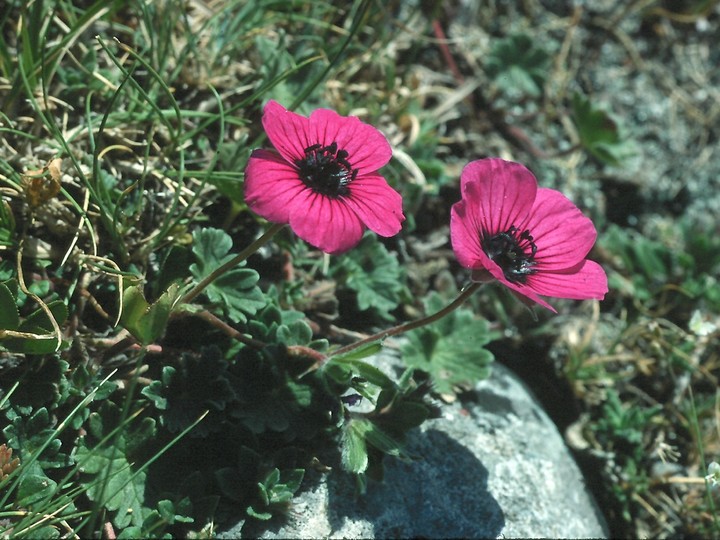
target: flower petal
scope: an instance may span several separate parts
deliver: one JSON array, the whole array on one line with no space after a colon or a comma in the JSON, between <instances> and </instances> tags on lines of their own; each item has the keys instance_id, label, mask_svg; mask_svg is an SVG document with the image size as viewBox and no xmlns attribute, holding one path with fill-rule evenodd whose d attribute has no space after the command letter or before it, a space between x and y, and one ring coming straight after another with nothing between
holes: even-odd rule
<instances>
[{"instance_id":1,"label":"flower petal","mask_svg":"<svg viewBox=\"0 0 720 540\"><path fill-rule=\"evenodd\" d=\"M539 297L537 292L533 287L526 284L515 283L508 280L504 275L503 269L493 261L485 256L484 267L501 283L516 293L523 296L556 313L556 310L544 300Z\"/></svg>"},{"instance_id":2,"label":"flower petal","mask_svg":"<svg viewBox=\"0 0 720 540\"><path fill-rule=\"evenodd\" d=\"M307 118L286 109L276 101L272 100L266 104L263 112L262 123L270 141L283 158L293 164L298 159L304 157L306 148L321 141L315 140L309 129L309 122Z\"/></svg>"},{"instance_id":3,"label":"flower petal","mask_svg":"<svg viewBox=\"0 0 720 540\"><path fill-rule=\"evenodd\" d=\"M299 237L325 252L332 254L338 254L346 251L357 245L363 234L365 228L359 217L339 199L333 199L307 189L300 194L291 211L289 225Z\"/></svg>"},{"instance_id":4,"label":"flower petal","mask_svg":"<svg viewBox=\"0 0 720 540\"><path fill-rule=\"evenodd\" d=\"M538 294L560 298L577 299L595 299L602 300L608 291L608 285L606 273L598 263L589 260L585 260L564 272L539 272L528 277L528 285Z\"/></svg>"},{"instance_id":5,"label":"flower petal","mask_svg":"<svg viewBox=\"0 0 720 540\"><path fill-rule=\"evenodd\" d=\"M587 217L568 199L560 192L546 188L540 188L537 192L534 206L525 223L519 226L520 230L528 229L533 237L537 248L535 259L539 271L550 270L555 271L574 267L585 258L595 242L597 234L592 221Z\"/></svg>"},{"instance_id":6,"label":"flower petal","mask_svg":"<svg viewBox=\"0 0 720 540\"><path fill-rule=\"evenodd\" d=\"M453 205L451 209L450 229L452 246L455 253L456 257L462 266L475 269L483 267L480 261L482 257L487 258L484 253L481 246L479 225L475 219L474 213L468 211L468 201L462 200Z\"/></svg>"},{"instance_id":7,"label":"flower petal","mask_svg":"<svg viewBox=\"0 0 720 540\"><path fill-rule=\"evenodd\" d=\"M371 230L382 236L388 237L393 236L401 230L401 225L405 218L402 209L402 198L398 192L391 188L383 177L371 175L361 175L347 185L351 194L342 198L343 203L353 210L364 224Z\"/></svg>"},{"instance_id":8,"label":"flower petal","mask_svg":"<svg viewBox=\"0 0 720 540\"><path fill-rule=\"evenodd\" d=\"M303 191L310 191L300 179L296 169L275 152L264 150L255 150L251 155L245 171L244 194L245 200L251 210L270 221L280 223L288 223L292 210L299 205L300 195Z\"/></svg>"},{"instance_id":9,"label":"flower petal","mask_svg":"<svg viewBox=\"0 0 720 540\"><path fill-rule=\"evenodd\" d=\"M497 158L489 158L470 162L461 172L461 184L462 196L469 205L468 212L475 215L475 219L483 232L492 234L506 231L513 225L517 226L531 210L537 189L537 181L530 171L522 165Z\"/></svg>"},{"instance_id":10,"label":"flower petal","mask_svg":"<svg viewBox=\"0 0 720 540\"><path fill-rule=\"evenodd\" d=\"M309 118L309 126L310 139L325 146L335 142L340 150L348 151L348 160L352 167L363 173L371 173L375 172L388 163L392 155L392 150L385 136L374 127L353 116L344 117L331 110L325 109L316 109Z\"/></svg>"}]
</instances>

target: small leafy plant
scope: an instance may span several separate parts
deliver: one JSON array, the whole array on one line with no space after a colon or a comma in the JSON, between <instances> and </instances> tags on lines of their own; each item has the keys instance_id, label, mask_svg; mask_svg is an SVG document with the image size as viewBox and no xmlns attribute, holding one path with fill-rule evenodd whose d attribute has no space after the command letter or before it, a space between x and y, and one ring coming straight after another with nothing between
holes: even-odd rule
<instances>
[{"instance_id":1,"label":"small leafy plant","mask_svg":"<svg viewBox=\"0 0 720 540\"><path fill-rule=\"evenodd\" d=\"M627 138L619 122L603 109L595 105L591 99L577 92L572 97L572 109L573 117L578 133L582 147L594 157L604 164L618 166L635 153L633 145Z\"/></svg>"},{"instance_id":2,"label":"small leafy plant","mask_svg":"<svg viewBox=\"0 0 720 540\"><path fill-rule=\"evenodd\" d=\"M542 94L548 67L551 57L526 34L516 34L496 41L487 60L486 69L497 85L506 92L520 92L532 97L537 97Z\"/></svg>"},{"instance_id":3,"label":"small leafy plant","mask_svg":"<svg viewBox=\"0 0 720 540\"><path fill-rule=\"evenodd\" d=\"M392 115L328 98L330 74L344 73L349 84L356 60L367 66L369 21L385 21L386 11L368 0L341 7L328 3L230 3L205 10L178 1L122 3L99 1L81 6L62 0L54 4L11 2L1 21L0 66L3 145L0 156L0 419L0 534L17 538L74 536L119 538L209 536L232 521L261 522L288 515L310 467L328 471L338 467L354 476L361 494L372 481L382 481L386 458L415 459L405 448L406 435L433 415L428 394L450 396L488 376L493 357L486 347L499 336L495 323L462 306L485 284L500 286L529 307L558 311L546 298L602 300L609 290L605 271L590 255L598 233L590 219L558 190L539 187L536 177L521 163L498 158L472 159L459 174L459 194L444 211L445 264L454 270L452 294L417 295L410 282L408 225L424 188L385 174L394 154L417 157L420 175L433 176L428 193L454 189L458 174L448 163L425 150L444 151L437 130L424 127L420 145L404 152L390 134L395 131ZM498 41L486 65L498 86L536 98L542 95L549 55L524 35ZM600 156L619 156L610 137L592 135L602 117L579 102L578 127L585 145ZM400 334L401 372L379 367L377 355ZM631 431L619 411L618 421L597 434Z\"/></svg>"}]
</instances>

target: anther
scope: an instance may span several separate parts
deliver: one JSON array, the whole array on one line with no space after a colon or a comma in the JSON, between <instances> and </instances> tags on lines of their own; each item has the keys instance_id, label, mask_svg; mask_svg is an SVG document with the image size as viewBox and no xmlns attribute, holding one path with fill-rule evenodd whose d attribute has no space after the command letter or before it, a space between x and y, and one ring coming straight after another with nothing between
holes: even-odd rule
<instances>
[{"instance_id":1,"label":"anther","mask_svg":"<svg viewBox=\"0 0 720 540\"><path fill-rule=\"evenodd\" d=\"M336 198L349 194L348 184L356 178L358 170L354 169L348 160L349 152L343 149L338 150L337 142L333 141L332 143L324 147L320 144L314 144L304 149L305 157L295 161L301 180L309 187L317 192L332 198Z\"/></svg>"}]
</instances>

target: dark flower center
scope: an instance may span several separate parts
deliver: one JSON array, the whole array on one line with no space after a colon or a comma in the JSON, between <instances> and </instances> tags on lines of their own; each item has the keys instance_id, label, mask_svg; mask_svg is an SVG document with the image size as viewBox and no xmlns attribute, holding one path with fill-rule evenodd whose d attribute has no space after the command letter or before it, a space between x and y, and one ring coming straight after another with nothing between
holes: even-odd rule
<instances>
[{"instance_id":1,"label":"dark flower center","mask_svg":"<svg viewBox=\"0 0 720 540\"><path fill-rule=\"evenodd\" d=\"M346 150L340 149L335 141L324 147L319 144L312 145L306 148L304 157L295 161L301 180L314 191L331 198L337 198L349 194L348 184L357 176L358 170L353 168L347 159L349 154Z\"/></svg>"},{"instance_id":2,"label":"dark flower center","mask_svg":"<svg viewBox=\"0 0 720 540\"><path fill-rule=\"evenodd\" d=\"M512 226L506 231L491 235L484 233L481 238L481 245L486 255L496 263L503 271L505 278L511 282L524 284L527 280L527 276L537 272L533 267L536 263L534 259L537 249L529 230L520 231L517 227Z\"/></svg>"}]
</instances>

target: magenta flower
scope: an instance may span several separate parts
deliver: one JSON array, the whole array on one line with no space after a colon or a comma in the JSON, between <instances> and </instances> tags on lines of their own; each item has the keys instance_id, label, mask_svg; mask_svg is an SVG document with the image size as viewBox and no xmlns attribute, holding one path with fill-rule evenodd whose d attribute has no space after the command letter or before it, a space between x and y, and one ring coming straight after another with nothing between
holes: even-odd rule
<instances>
[{"instance_id":1,"label":"magenta flower","mask_svg":"<svg viewBox=\"0 0 720 540\"><path fill-rule=\"evenodd\" d=\"M390 160L392 153L389 143L378 130L354 117L343 117L331 110L317 109L307 118L287 110L275 101L269 101L265 107L262 122L268 136L276 151L256 150L251 154L245 173L245 200L253 211L272 222L287 223L299 237L327 253L336 254L349 250L359 242L366 227L387 238L398 233L404 220L401 196L376 172Z\"/></svg>"},{"instance_id":2,"label":"magenta flower","mask_svg":"<svg viewBox=\"0 0 720 540\"><path fill-rule=\"evenodd\" d=\"M546 188L538 188L536 178L524 165L495 158L472 161L463 170L461 176L461 200L451 208L451 238L454 251L460 263L473 270L473 279L477 281L496 279L513 291L555 312L553 308L537 295L574 299L603 299L608 290L606 274L600 265L585 258L595 242L596 231L592 222L574 204L558 191Z\"/></svg>"}]
</instances>

